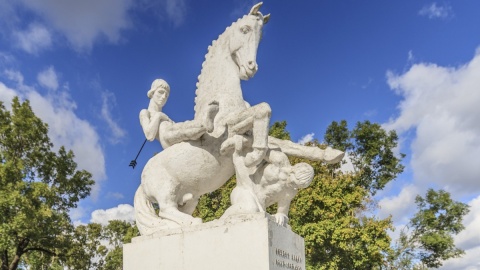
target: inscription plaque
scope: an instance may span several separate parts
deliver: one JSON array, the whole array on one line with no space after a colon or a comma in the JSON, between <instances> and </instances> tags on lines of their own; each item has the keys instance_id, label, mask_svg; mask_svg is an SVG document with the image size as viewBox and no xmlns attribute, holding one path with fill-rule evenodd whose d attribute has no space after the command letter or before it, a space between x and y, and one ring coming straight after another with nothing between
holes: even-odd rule
<instances>
[{"instance_id":1,"label":"inscription plaque","mask_svg":"<svg viewBox=\"0 0 480 270\"><path fill-rule=\"evenodd\" d=\"M282 226L275 225L270 223L269 233L270 255L270 269L287 270L305 270L305 263L304 242L302 238L295 234L287 234L286 232L290 230ZM288 235L292 236L288 239L285 239L284 235Z\"/></svg>"}]
</instances>

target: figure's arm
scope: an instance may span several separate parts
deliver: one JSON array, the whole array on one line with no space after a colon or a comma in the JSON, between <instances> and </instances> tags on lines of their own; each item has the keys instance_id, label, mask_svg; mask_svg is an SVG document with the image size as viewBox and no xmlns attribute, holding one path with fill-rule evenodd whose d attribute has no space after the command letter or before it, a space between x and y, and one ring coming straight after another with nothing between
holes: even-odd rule
<instances>
[{"instance_id":1,"label":"figure's arm","mask_svg":"<svg viewBox=\"0 0 480 270\"><path fill-rule=\"evenodd\" d=\"M288 159L287 154L286 156L283 152L275 150L269 150L264 158L268 163L273 164L279 167L290 167L291 165Z\"/></svg>"},{"instance_id":2,"label":"figure's arm","mask_svg":"<svg viewBox=\"0 0 480 270\"><path fill-rule=\"evenodd\" d=\"M245 164L245 156L243 152L244 151L243 146L246 140L244 136L238 135L234 135L235 145L235 149L233 155L233 161L235 169L236 177L237 181L237 185L248 188L252 188L253 182L249 170Z\"/></svg>"},{"instance_id":3,"label":"figure's arm","mask_svg":"<svg viewBox=\"0 0 480 270\"><path fill-rule=\"evenodd\" d=\"M153 113L151 114L145 109L141 111L139 117L140 119L140 123L144 132L145 136L149 141L153 141L156 137L159 131L159 128L161 121L168 120L166 121L171 121L164 113L160 112Z\"/></svg>"},{"instance_id":4,"label":"figure's arm","mask_svg":"<svg viewBox=\"0 0 480 270\"><path fill-rule=\"evenodd\" d=\"M240 154L237 150L233 153L233 161L235 169L237 185L239 186L246 187L251 186L252 182L252 180L250 177L249 171L247 167L245 165L244 159L245 157Z\"/></svg>"}]
</instances>

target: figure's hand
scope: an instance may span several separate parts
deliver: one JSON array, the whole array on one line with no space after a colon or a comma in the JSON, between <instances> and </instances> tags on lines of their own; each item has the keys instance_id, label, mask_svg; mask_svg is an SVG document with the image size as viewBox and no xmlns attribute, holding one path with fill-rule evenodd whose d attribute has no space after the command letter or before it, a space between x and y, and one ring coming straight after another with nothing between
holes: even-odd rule
<instances>
[{"instance_id":1,"label":"figure's hand","mask_svg":"<svg viewBox=\"0 0 480 270\"><path fill-rule=\"evenodd\" d=\"M284 214L282 213L277 213L273 216L275 217L275 222L280 225L286 227L287 227L289 218Z\"/></svg>"},{"instance_id":2,"label":"figure's hand","mask_svg":"<svg viewBox=\"0 0 480 270\"><path fill-rule=\"evenodd\" d=\"M261 163L263 160L266 154L267 150L266 148L253 148L255 149L251 152L247 153L246 157L245 158L245 166L250 167L248 168L254 167Z\"/></svg>"}]
</instances>

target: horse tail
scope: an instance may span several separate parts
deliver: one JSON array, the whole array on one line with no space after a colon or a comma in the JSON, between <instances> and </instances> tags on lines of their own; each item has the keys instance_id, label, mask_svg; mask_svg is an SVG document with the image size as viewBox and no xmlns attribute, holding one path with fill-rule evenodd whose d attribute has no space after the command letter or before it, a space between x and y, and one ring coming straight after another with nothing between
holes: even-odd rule
<instances>
[{"instance_id":1,"label":"horse tail","mask_svg":"<svg viewBox=\"0 0 480 270\"><path fill-rule=\"evenodd\" d=\"M153 233L161 225L162 219L158 217L152 204L148 199L143 189L142 185L140 185L135 194L134 199L134 206L135 212L136 224L142 236L143 235L147 235Z\"/></svg>"}]
</instances>

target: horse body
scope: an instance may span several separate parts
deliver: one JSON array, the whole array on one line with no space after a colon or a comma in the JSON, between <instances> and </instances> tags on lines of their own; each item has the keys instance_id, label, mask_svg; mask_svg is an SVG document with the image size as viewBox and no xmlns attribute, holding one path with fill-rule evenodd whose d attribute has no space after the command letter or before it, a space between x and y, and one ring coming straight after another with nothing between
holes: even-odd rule
<instances>
[{"instance_id":1,"label":"horse body","mask_svg":"<svg viewBox=\"0 0 480 270\"><path fill-rule=\"evenodd\" d=\"M211 133L205 134L198 140L178 143L167 148L150 159L144 167L141 184L135 195L135 206L137 225L143 235L167 228L177 227L202 222L191 216L201 195L215 190L222 186L235 172L231 155L221 155L220 150L223 142L237 132L242 132L260 126L268 128L269 118L269 111L265 111L266 105L248 108L243 98L240 81L251 78L257 70L256 55L263 25L268 19L268 15L264 17L258 10L261 5L257 4L249 13L226 29L212 45L206 55L198 81L195 102L195 119L203 119L207 110L208 105L218 101L219 109L214 121L214 129ZM155 214L152 203L157 203L159 207L159 214ZM260 132L263 138L265 142L267 135ZM237 115L244 115L241 119L237 119Z\"/></svg>"}]
</instances>

